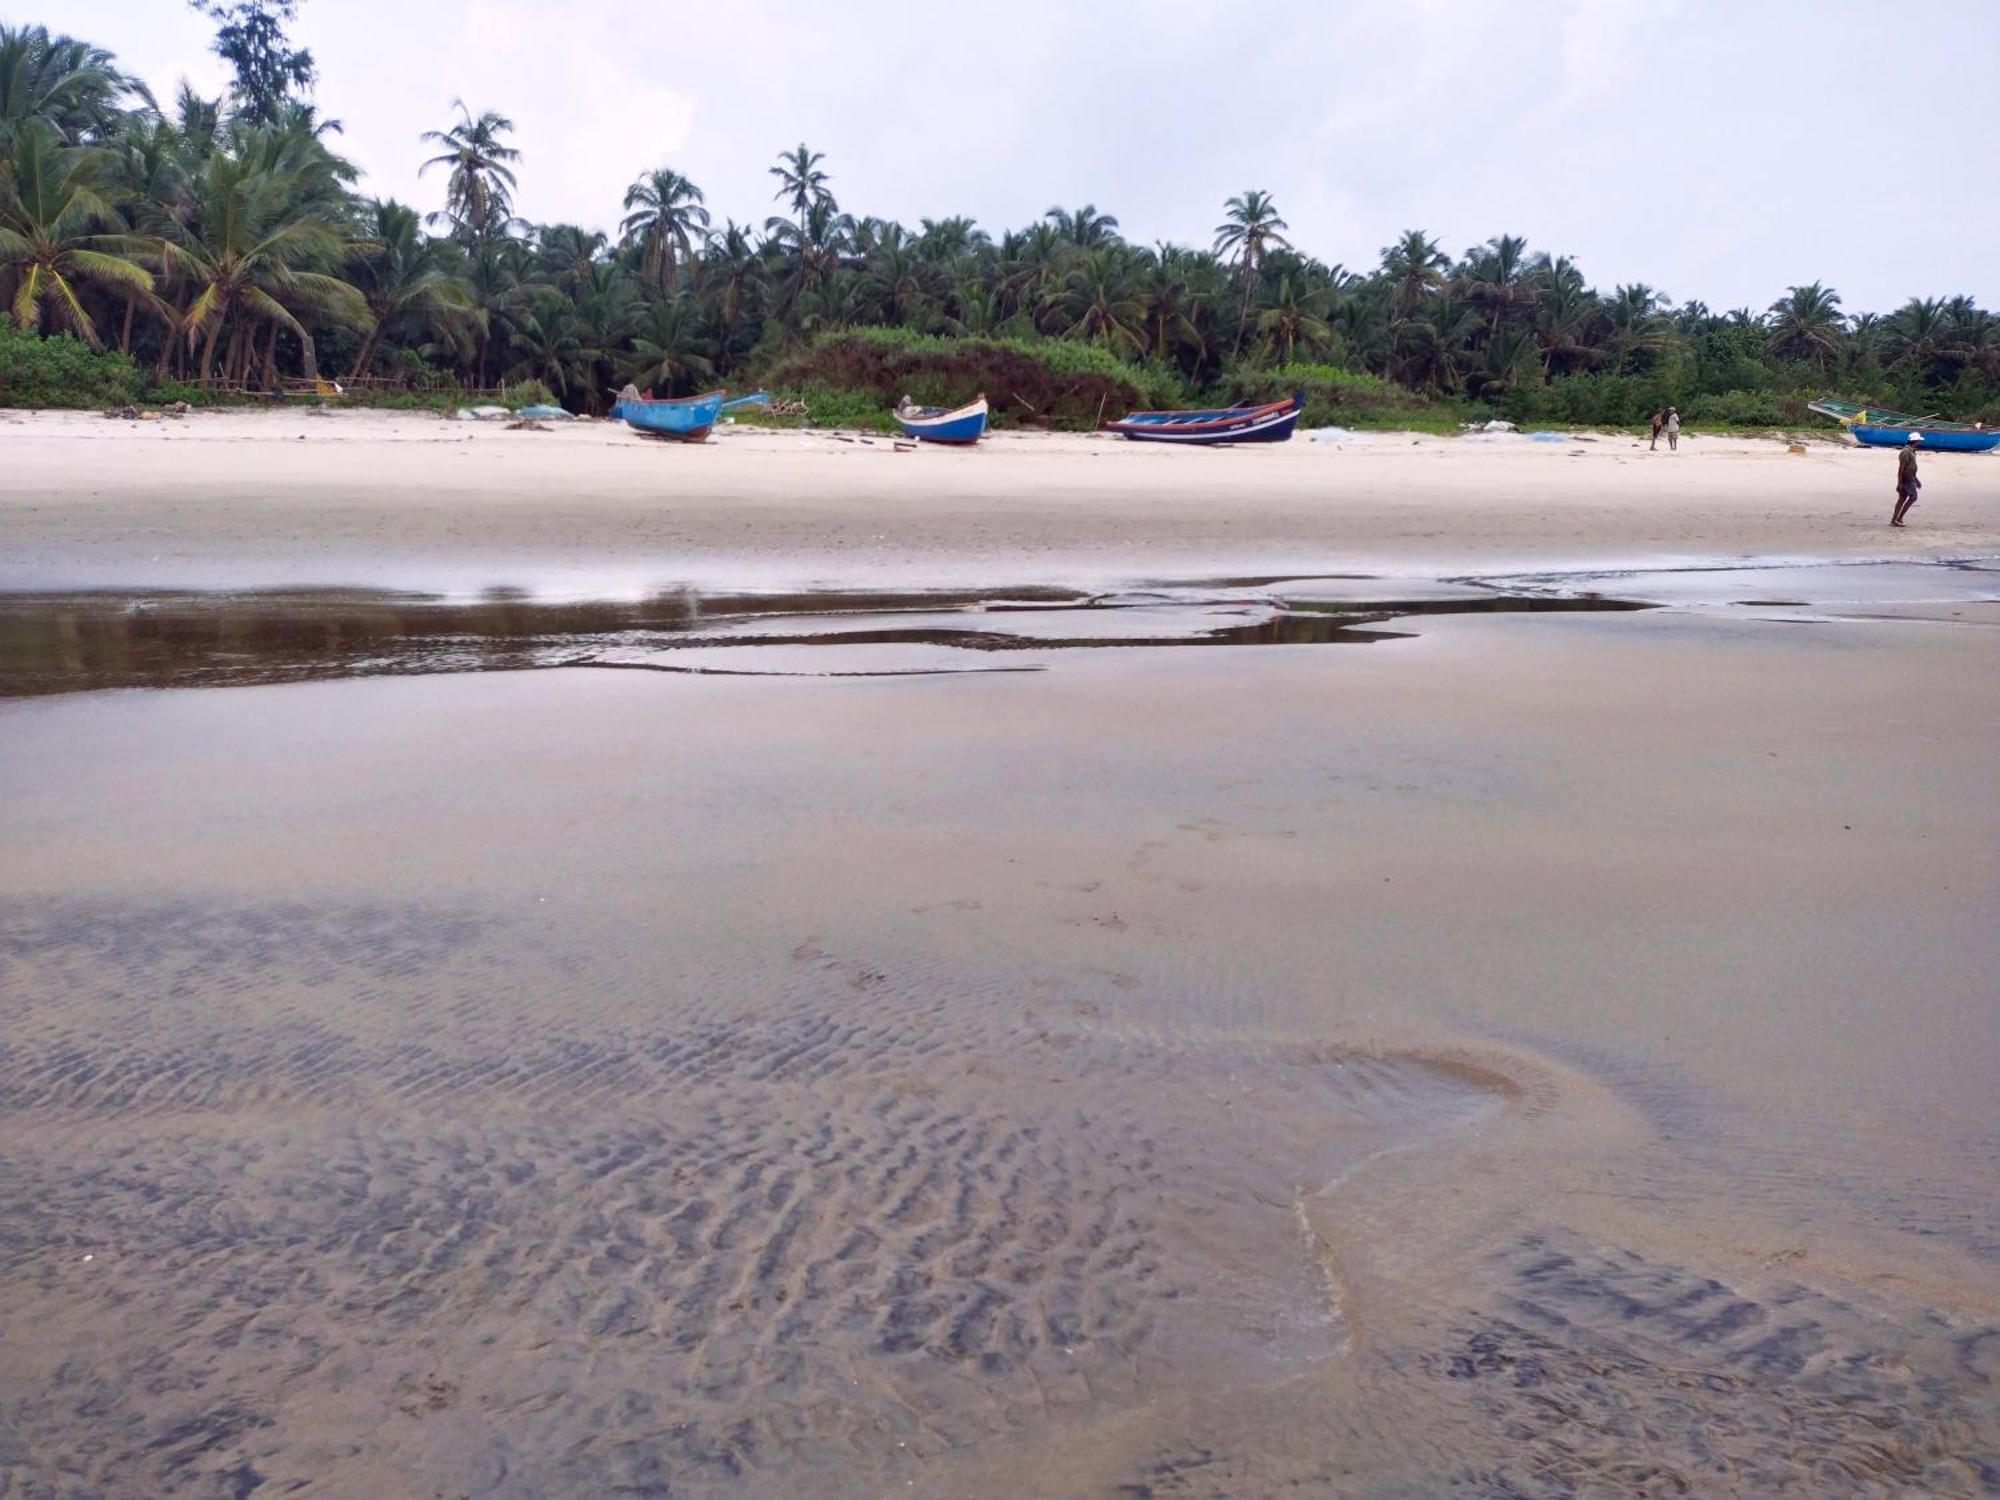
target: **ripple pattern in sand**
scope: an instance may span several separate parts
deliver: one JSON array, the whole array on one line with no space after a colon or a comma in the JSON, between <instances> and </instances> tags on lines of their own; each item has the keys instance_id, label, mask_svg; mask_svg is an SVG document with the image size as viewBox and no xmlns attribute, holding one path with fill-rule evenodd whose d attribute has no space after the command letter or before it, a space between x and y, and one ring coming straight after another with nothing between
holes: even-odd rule
<instances>
[{"instance_id":1,"label":"ripple pattern in sand","mask_svg":"<svg viewBox=\"0 0 2000 1500\"><path fill-rule=\"evenodd\" d=\"M1122 1410L1170 1391L1284 1377L1336 1353L1343 1331L1321 1264L1298 1233L1296 1203L1361 1156L1470 1123L1495 1108L1495 1094L1443 1069L1292 1044L1121 1035L1034 1020L998 995L956 996L938 975L799 943L782 986L731 1016L713 997L594 1008L574 972L478 913L48 902L17 908L0 932L8 1045L0 1064L7 1169L0 1183L1 1483L29 1493L68 1472L80 1492L229 1493L315 1481L400 1488L442 1473L479 1494L767 1492L818 1474L818 1493L871 1493L936 1460ZM500 983L576 999L493 1011L480 996Z\"/></svg>"}]
</instances>

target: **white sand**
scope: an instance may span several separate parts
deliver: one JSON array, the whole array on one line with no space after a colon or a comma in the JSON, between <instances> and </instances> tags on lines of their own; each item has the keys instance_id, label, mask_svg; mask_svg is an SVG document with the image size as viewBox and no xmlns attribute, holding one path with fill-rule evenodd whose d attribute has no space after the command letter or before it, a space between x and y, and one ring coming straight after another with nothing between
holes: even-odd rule
<instances>
[{"instance_id":1,"label":"white sand","mask_svg":"<svg viewBox=\"0 0 2000 1500\"><path fill-rule=\"evenodd\" d=\"M1351 568L1412 572L1562 563L1756 556L1960 556L2000 552L2000 457L1935 455L1926 460L1924 498L1906 531L1888 528L1895 456L1818 440L1796 454L1776 440L1686 437L1678 455L1618 433L1558 443L1380 434L1234 450L1161 449L1103 436L997 434L973 450L900 449L886 438L729 428L701 447L660 444L599 422L528 433L404 413L208 413L135 425L90 414L0 413L0 587L196 583L535 583L565 576L646 584L720 577L739 583L1012 580Z\"/></svg>"}]
</instances>

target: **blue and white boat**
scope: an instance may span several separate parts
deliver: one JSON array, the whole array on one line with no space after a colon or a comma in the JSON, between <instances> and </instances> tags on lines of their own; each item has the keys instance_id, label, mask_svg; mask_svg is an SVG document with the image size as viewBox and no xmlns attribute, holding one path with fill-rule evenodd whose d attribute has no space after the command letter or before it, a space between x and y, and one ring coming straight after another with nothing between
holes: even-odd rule
<instances>
[{"instance_id":1,"label":"blue and white boat","mask_svg":"<svg viewBox=\"0 0 2000 1500\"><path fill-rule=\"evenodd\" d=\"M716 390L685 398L657 399L624 395L611 407L610 418L624 420L629 426L645 435L687 442L705 441L723 411L742 405L769 401L768 393L758 393L729 399L724 391Z\"/></svg>"},{"instance_id":2,"label":"blue and white boat","mask_svg":"<svg viewBox=\"0 0 2000 1500\"><path fill-rule=\"evenodd\" d=\"M1179 411L1145 411L1131 413L1105 428L1133 440L1204 445L1283 441L1291 437L1303 407L1304 397L1302 391L1283 401L1218 409Z\"/></svg>"},{"instance_id":3,"label":"blue and white boat","mask_svg":"<svg viewBox=\"0 0 2000 1500\"><path fill-rule=\"evenodd\" d=\"M963 446L975 443L986 430L989 410L987 399L982 395L971 402L955 408L923 407L908 403L898 406L893 415L898 425L905 434L920 441Z\"/></svg>"},{"instance_id":4,"label":"blue and white boat","mask_svg":"<svg viewBox=\"0 0 2000 1500\"><path fill-rule=\"evenodd\" d=\"M1923 450L1974 453L1991 451L2000 446L2000 428L1987 428L1980 425L1939 421L1933 418L1868 407L1825 397L1808 404L1808 409L1839 421L1860 445L1899 448L1913 443Z\"/></svg>"}]
</instances>

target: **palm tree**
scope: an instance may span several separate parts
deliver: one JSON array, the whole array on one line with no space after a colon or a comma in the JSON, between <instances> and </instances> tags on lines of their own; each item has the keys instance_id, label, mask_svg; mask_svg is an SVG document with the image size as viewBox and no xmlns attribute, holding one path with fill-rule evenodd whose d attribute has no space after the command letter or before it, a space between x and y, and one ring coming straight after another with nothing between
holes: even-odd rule
<instances>
[{"instance_id":1,"label":"palm tree","mask_svg":"<svg viewBox=\"0 0 2000 1500\"><path fill-rule=\"evenodd\" d=\"M1780 358L1811 360L1823 373L1828 358L1838 352L1842 330L1839 294L1817 282L1789 288L1787 295L1772 304L1768 349Z\"/></svg>"},{"instance_id":2,"label":"palm tree","mask_svg":"<svg viewBox=\"0 0 2000 1500\"><path fill-rule=\"evenodd\" d=\"M350 378L364 374L383 334L467 317L474 310L470 290L456 269L457 252L446 242L424 238L417 211L392 200L379 200L371 206L366 227L369 238L356 244L354 283L365 299L372 321L355 357Z\"/></svg>"},{"instance_id":3,"label":"palm tree","mask_svg":"<svg viewBox=\"0 0 2000 1500\"><path fill-rule=\"evenodd\" d=\"M699 293L709 304L722 336L718 355L718 371L726 371L756 283L757 255L749 240L749 231L730 219L721 234L712 237L699 284Z\"/></svg>"},{"instance_id":4,"label":"palm tree","mask_svg":"<svg viewBox=\"0 0 2000 1500\"><path fill-rule=\"evenodd\" d=\"M1259 336L1281 365L1292 363L1302 349L1309 353L1321 351L1332 341L1333 331L1325 316L1332 295L1324 290L1296 291L1292 276L1281 276L1274 304L1257 318Z\"/></svg>"},{"instance_id":5,"label":"palm tree","mask_svg":"<svg viewBox=\"0 0 2000 1500\"><path fill-rule=\"evenodd\" d=\"M785 270L776 311L782 316L792 313L809 293L819 296L821 319L833 320L832 305L826 300L837 275L846 267L854 226L851 217L840 213L830 196L811 202L801 225L776 217L767 221L767 247Z\"/></svg>"},{"instance_id":6,"label":"palm tree","mask_svg":"<svg viewBox=\"0 0 2000 1500\"><path fill-rule=\"evenodd\" d=\"M119 128L121 100L131 94L150 107L152 101L141 83L118 69L110 52L63 35L53 35L42 25L0 25L0 159L12 154L21 131L32 121L42 122L54 132L60 144L73 145L112 134Z\"/></svg>"},{"instance_id":7,"label":"palm tree","mask_svg":"<svg viewBox=\"0 0 2000 1500\"><path fill-rule=\"evenodd\" d=\"M520 151L504 144L501 137L514 129L512 120L488 109L475 118L461 99L453 99L453 106L460 111L461 120L446 130L425 132L419 139L445 147L442 153L422 163L420 176L436 166L449 167L445 216L456 231L476 247L484 244L495 232L503 232L511 219L511 193L518 183L509 164L520 159Z\"/></svg>"},{"instance_id":8,"label":"palm tree","mask_svg":"<svg viewBox=\"0 0 2000 1500\"><path fill-rule=\"evenodd\" d=\"M1259 268L1271 247L1290 247L1281 232L1290 226L1278 214L1268 191L1252 190L1226 200L1224 222L1215 229L1214 253L1236 258L1243 281L1243 299L1235 348L1240 351L1249 320L1250 306Z\"/></svg>"},{"instance_id":9,"label":"palm tree","mask_svg":"<svg viewBox=\"0 0 2000 1500\"><path fill-rule=\"evenodd\" d=\"M701 335L698 314L688 294L682 292L651 304L637 332L630 355L620 363L621 378L669 393L686 388L694 377L706 378L714 374L713 344Z\"/></svg>"},{"instance_id":10,"label":"palm tree","mask_svg":"<svg viewBox=\"0 0 2000 1500\"><path fill-rule=\"evenodd\" d=\"M1161 366L1169 363L1175 348L1192 348L1198 361L1206 345L1196 320L1201 309L1192 269L1196 258L1188 251L1162 244L1147 266L1134 294L1150 357Z\"/></svg>"},{"instance_id":11,"label":"palm tree","mask_svg":"<svg viewBox=\"0 0 2000 1500\"><path fill-rule=\"evenodd\" d=\"M357 289L326 269L339 263L345 247L338 225L318 211L310 164L275 165L253 149L215 153L192 186L193 213L171 226L161 253L166 271L187 281L195 295L179 320L189 347L206 330L199 366L200 379L211 377L221 330L230 325L234 333L223 373L226 380L241 380L248 374L251 327L266 324L272 341L266 353L267 374L278 329L290 330L310 349L311 335L298 313L365 329L370 321L366 302ZM270 132L256 131L249 138L253 145Z\"/></svg>"},{"instance_id":12,"label":"palm tree","mask_svg":"<svg viewBox=\"0 0 2000 1500\"><path fill-rule=\"evenodd\" d=\"M1407 230L1396 243L1382 250L1382 272L1391 285L1393 303L1397 314L1407 317L1422 299L1438 291L1444 284L1444 269L1448 262L1434 240L1419 230Z\"/></svg>"},{"instance_id":13,"label":"palm tree","mask_svg":"<svg viewBox=\"0 0 2000 1500\"><path fill-rule=\"evenodd\" d=\"M1935 298L1913 298L1885 320L1883 343L1893 362L1903 366L1928 383L1940 376L1951 340L1950 321L1944 300Z\"/></svg>"},{"instance_id":14,"label":"palm tree","mask_svg":"<svg viewBox=\"0 0 2000 1500\"><path fill-rule=\"evenodd\" d=\"M632 184L625 195L624 206L628 213L620 228L627 241L636 240L643 246L643 273L663 291L672 289L678 262L693 258L695 238L708 229L709 217L701 188L670 168L659 168Z\"/></svg>"},{"instance_id":15,"label":"palm tree","mask_svg":"<svg viewBox=\"0 0 2000 1500\"><path fill-rule=\"evenodd\" d=\"M1103 245L1086 253L1070 273L1062 304L1069 322L1065 336L1103 345L1118 353L1137 354L1145 347L1140 303L1130 295L1126 255L1120 246Z\"/></svg>"},{"instance_id":16,"label":"palm tree","mask_svg":"<svg viewBox=\"0 0 2000 1500\"><path fill-rule=\"evenodd\" d=\"M1497 336L1504 317L1528 300L1529 294L1525 285L1526 239L1503 234L1490 239L1480 248L1467 252L1464 281L1466 297L1473 305L1486 311L1489 321L1489 336Z\"/></svg>"},{"instance_id":17,"label":"palm tree","mask_svg":"<svg viewBox=\"0 0 2000 1500\"><path fill-rule=\"evenodd\" d=\"M96 233L104 225L123 231L123 220L99 190L94 159L80 150L62 147L53 127L34 121L16 135L14 153L0 179L0 265L16 278L11 313L18 327L33 330L49 320L99 349L102 341L79 293L94 286L132 300L152 303L153 276L134 260L147 249L145 242L124 232Z\"/></svg>"},{"instance_id":18,"label":"palm tree","mask_svg":"<svg viewBox=\"0 0 2000 1500\"><path fill-rule=\"evenodd\" d=\"M789 201L802 229L806 227L807 215L815 205L832 200L826 185L831 177L818 168L824 153L812 152L802 141L795 150L779 154L778 164L768 169L770 175L780 178L780 186L772 198Z\"/></svg>"},{"instance_id":19,"label":"palm tree","mask_svg":"<svg viewBox=\"0 0 2000 1500\"><path fill-rule=\"evenodd\" d=\"M1649 356L1673 343L1675 338L1670 324L1661 310L1663 298L1646 284L1618 285L1605 310L1610 325L1613 350L1612 374L1626 374L1629 366L1642 355Z\"/></svg>"},{"instance_id":20,"label":"palm tree","mask_svg":"<svg viewBox=\"0 0 2000 1500\"><path fill-rule=\"evenodd\" d=\"M1077 248L1089 249L1117 241L1118 220L1114 216L1099 213L1093 204L1087 204L1077 210L1067 211L1058 206L1046 211L1044 218L1054 224L1061 238Z\"/></svg>"}]
</instances>

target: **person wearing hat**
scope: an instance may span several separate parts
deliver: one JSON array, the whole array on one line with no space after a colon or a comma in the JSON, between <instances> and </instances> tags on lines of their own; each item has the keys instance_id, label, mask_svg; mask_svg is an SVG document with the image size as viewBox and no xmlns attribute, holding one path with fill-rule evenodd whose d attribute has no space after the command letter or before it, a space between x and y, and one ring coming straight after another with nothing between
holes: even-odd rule
<instances>
[{"instance_id":1,"label":"person wearing hat","mask_svg":"<svg viewBox=\"0 0 2000 1500\"><path fill-rule=\"evenodd\" d=\"M1677 451L1678 439L1681 429L1681 420L1676 407L1669 406L1664 429L1668 439L1670 451Z\"/></svg>"},{"instance_id":2,"label":"person wearing hat","mask_svg":"<svg viewBox=\"0 0 2000 1500\"><path fill-rule=\"evenodd\" d=\"M1890 525L1898 527L1905 526L1904 516L1916 502L1921 483L1918 477L1916 446L1920 440L1919 435L1912 432L1899 452L1896 488L1896 503Z\"/></svg>"}]
</instances>

